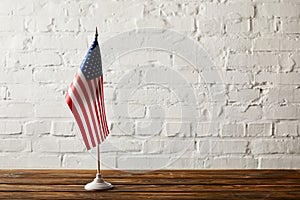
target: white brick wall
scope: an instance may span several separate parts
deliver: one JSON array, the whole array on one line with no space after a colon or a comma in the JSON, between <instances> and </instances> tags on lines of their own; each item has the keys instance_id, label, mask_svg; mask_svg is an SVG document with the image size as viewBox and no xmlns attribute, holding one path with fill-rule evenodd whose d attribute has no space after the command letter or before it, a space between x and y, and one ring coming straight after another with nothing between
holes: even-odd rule
<instances>
[{"instance_id":1,"label":"white brick wall","mask_svg":"<svg viewBox=\"0 0 300 200\"><path fill-rule=\"evenodd\" d=\"M97 0L75 1L35 0L0 0L0 168L87 168L96 169L95 148L90 153L85 150L74 121L64 101L64 95L93 38L95 26L98 26L103 62L105 80L106 108L111 134L101 146L102 152L101 157L103 167L117 169L206 168L218 169L235 168L300 168L300 10L300 1L251 0L207 1L190 0L158 1L131 0L127 1Z\"/></svg>"}]
</instances>

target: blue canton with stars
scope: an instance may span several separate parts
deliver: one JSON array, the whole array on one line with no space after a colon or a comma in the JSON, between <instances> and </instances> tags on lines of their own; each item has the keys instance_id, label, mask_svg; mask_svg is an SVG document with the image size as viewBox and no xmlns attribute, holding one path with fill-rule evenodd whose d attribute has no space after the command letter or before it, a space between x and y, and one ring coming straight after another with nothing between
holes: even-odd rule
<instances>
[{"instance_id":1,"label":"blue canton with stars","mask_svg":"<svg viewBox=\"0 0 300 200\"><path fill-rule=\"evenodd\" d=\"M100 50L97 39L96 37L88 52L80 68L82 72L87 80L91 80L98 77L102 75L102 64Z\"/></svg>"}]
</instances>

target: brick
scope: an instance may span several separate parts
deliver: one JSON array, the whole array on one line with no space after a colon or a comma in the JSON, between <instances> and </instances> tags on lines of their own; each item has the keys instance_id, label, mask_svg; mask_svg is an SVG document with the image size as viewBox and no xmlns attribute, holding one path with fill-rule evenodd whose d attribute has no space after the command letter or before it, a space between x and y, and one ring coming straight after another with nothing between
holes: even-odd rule
<instances>
[{"instance_id":1,"label":"brick","mask_svg":"<svg viewBox=\"0 0 300 200\"><path fill-rule=\"evenodd\" d=\"M152 139L154 140L148 140L144 142L143 148L143 152L147 153L148 154L181 154L185 152L190 150L194 150L194 141L189 139L185 139L181 138L182 139L177 139L173 138L175 139L163 140L158 140Z\"/></svg>"},{"instance_id":2,"label":"brick","mask_svg":"<svg viewBox=\"0 0 300 200\"><path fill-rule=\"evenodd\" d=\"M61 103L53 102L49 102L47 103L39 103L35 105L35 116L43 118L44 117L51 117L62 118L71 117L71 115L69 109L66 104L59 102Z\"/></svg>"},{"instance_id":3,"label":"brick","mask_svg":"<svg viewBox=\"0 0 300 200\"><path fill-rule=\"evenodd\" d=\"M0 30L2 32L19 32L23 31L24 27L23 18L14 16L16 17L0 17L0 21L1 25Z\"/></svg>"},{"instance_id":4,"label":"brick","mask_svg":"<svg viewBox=\"0 0 300 200\"><path fill-rule=\"evenodd\" d=\"M134 129L134 123L123 120L121 121L113 121L111 127L111 134L114 135L133 135L135 130Z\"/></svg>"},{"instance_id":5,"label":"brick","mask_svg":"<svg viewBox=\"0 0 300 200\"><path fill-rule=\"evenodd\" d=\"M75 136L75 132L76 132L74 128L74 123L69 121L53 121L51 124L51 134L55 136L62 136L66 137L71 136Z\"/></svg>"},{"instance_id":6,"label":"brick","mask_svg":"<svg viewBox=\"0 0 300 200\"><path fill-rule=\"evenodd\" d=\"M225 83L230 84L249 84L252 80L252 78L249 74L245 73L238 72L232 71L227 71L225 77Z\"/></svg>"},{"instance_id":7,"label":"brick","mask_svg":"<svg viewBox=\"0 0 300 200\"><path fill-rule=\"evenodd\" d=\"M261 68L267 69L271 67L278 66L279 64L278 55L272 52L271 53L267 52L258 52L260 53L247 54L243 53L233 54L229 54L227 65L227 68L234 69L239 69L239 70L244 68L248 70L252 70L254 66Z\"/></svg>"},{"instance_id":8,"label":"brick","mask_svg":"<svg viewBox=\"0 0 300 200\"><path fill-rule=\"evenodd\" d=\"M0 118L18 118L33 117L33 105L30 103L14 103L0 102Z\"/></svg>"},{"instance_id":9,"label":"brick","mask_svg":"<svg viewBox=\"0 0 300 200\"><path fill-rule=\"evenodd\" d=\"M180 74L180 73L176 71L169 68L161 67L155 67L155 68L147 70L144 81L148 83L153 83L153 82L161 84L168 84L175 85L179 84L184 85L188 83Z\"/></svg>"},{"instance_id":10,"label":"brick","mask_svg":"<svg viewBox=\"0 0 300 200\"><path fill-rule=\"evenodd\" d=\"M58 36L51 34L53 35L40 35L36 37L34 37L32 44L37 50L53 50L57 49L66 50L64 49L70 50L83 49L87 49L88 47L87 41L84 37L80 35L76 37L72 36Z\"/></svg>"},{"instance_id":11,"label":"brick","mask_svg":"<svg viewBox=\"0 0 300 200\"><path fill-rule=\"evenodd\" d=\"M238 15L244 18L248 18L249 17L254 16L254 8L251 4L247 3L242 3L238 2L240 3L219 4L215 4L211 3L203 4L200 5L199 14L201 15L205 15L209 17L228 18L229 18L233 15Z\"/></svg>"},{"instance_id":12,"label":"brick","mask_svg":"<svg viewBox=\"0 0 300 200\"><path fill-rule=\"evenodd\" d=\"M163 128L163 123L162 121L158 121L151 120L147 121L138 121L136 122L136 126L135 131L136 135L143 136L150 136L159 135L161 132Z\"/></svg>"},{"instance_id":13,"label":"brick","mask_svg":"<svg viewBox=\"0 0 300 200\"><path fill-rule=\"evenodd\" d=\"M3 121L1 119L0 124L0 135L10 135L21 134L22 132L22 123L19 121L5 121L7 120Z\"/></svg>"},{"instance_id":14,"label":"brick","mask_svg":"<svg viewBox=\"0 0 300 200\"><path fill-rule=\"evenodd\" d=\"M278 80L279 84L284 85L295 85L300 84L300 78L299 73L281 73L279 74L278 75Z\"/></svg>"},{"instance_id":15,"label":"brick","mask_svg":"<svg viewBox=\"0 0 300 200\"><path fill-rule=\"evenodd\" d=\"M228 95L229 97L229 101L244 103L247 103L252 102L258 99L260 94L259 90L247 89L242 89L244 90L239 90L229 91Z\"/></svg>"},{"instance_id":16,"label":"brick","mask_svg":"<svg viewBox=\"0 0 300 200\"><path fill-rule=\"evenodd\" d=\"M95 169L96 163L97 165L96 158L97 157L92 157L91 154L87 155L86 152L84 155L80 154L68 154L63 157L62 168L75 169L81 168L82 169ZM102 153L101 162L101 169L109 169L116 168L116 156L112 155L103 155Z\"/></svg>"},{"instance_id":17,"label":"brick","mask_svg":"<svg viewBox=\"0 0 300 200\"><path fill-rule=\"evenodd\" d=\"M143 118L145 115L145 106L143 105L133 104L129 104L128 107L129 117L132 118Z\"/></svg>"},{"instance_id":18,"label":"brick","mask_svg":"<svg viewBox=\"0 0 300 200\"><path fill-rule=\"evenodd\" d=\"M282 19L281 21L281 25L280 30L282 33L300 33L300 20L298 19ZM300 12L299 15L300 17Z\"/></svg>"},{"instance_id":19,"label":"brick","mask_svg":"<svg viewBox=\"0 0 300 200\"><path fill-rule=\"evenodd\" d=\"M25 0L21 2L17 1L3 0L0 4L1 10L0 15L8 15L13 13L15 15L20 16L24 16L29 15L33 13L33 2L30 0Z\"/></svg>"},{"instance_id":20,"label":"brick","mask_svg":"<svg viewBox=\"0 0 300 200\"><path fill-rule=\"evenodd\" d=\"M7 97L7 87L1 86L0 89L0 100L6 99Z\"/></svg>"},{"instance_id":21,"label":"brick","mask_svg":"<svg viewBox=\"0 0 300 200\"><path fill-rule=\"evenodd\" d=\"M233 52L246 52L252 50L252 45L253 41L251 39L240 36L236 34L234 35L228 36L224 38L224 43L225 49L227 49Z\"/></svg>"},{"instance_id":22,"label":"brick","mask_svg":"<svg viewBox=\"0 0 300 200\"><path fill-rule=\"evenodd\" d=\"M64 152L73 153L84 152L86 148L83 142L78 138L65 138L61 139L58 139L58 144L59 152Z\"/></svg>"},{"instance_id":23,"label":"brick","mask_svg":"<svg viewBox=\"0 0 300 200\"><path fill-rule=\"evenodd\" d=\"M264 3L266 4L261 4L257 5L257 15L260 17L298 17L300 14L300 6L299 4L287 3Z\"/></svg>"},{"instance_id":24,"label":"brick","mask_svg":"<svg viewBox=\"0 0 300 200\"><path fill-rule=\"evenodd\" d=\"M279 122L281 123L276 123L275 126L275 136L278 137L294 136L298 136L299 128L297 123L293 122Z\"/></svg>"},{"instance_id":25,"label":"brick","mask_svg":"<svg viewBox=\"0 0 300 200\"><path fill-rule=\"evenodd\" d=\"M268 137L272 135L272 123L251 123L247 125L247 127L246 131L247 131L246 135L252 137Z\"/></svg>"},{"instance_id":26,"label":"brick","mask_svg":"<svg viewBox=\"0 0 300 200\"><path fill-rule=\"evenodd\" d=\"M33 79L35 82L42 83L68 83L72 82L73 79L76 72L76 69L61 69L49 68L45 68L47 69L42 69L34 70L33 75Z\"/></svg>"},{"instance_id":27,"label":"brick","mask_svg":"<svg viewBox=\"0 0 300 200\"><path fill-rule=\"evenodd\" d=\"M23 33L1 33L0 38L2 45L0 46L0 50L12 50L10 49L18 50L29 49L30 46L31 48L31 44L32 36L27 35ZM7 40L8 36L11 39Z\"/></svg>"},{"instance_id":28,"label":"brick","mask_svg":"<svg viewBox=\"0 0 300 200\"><path fill-rule=\"evenodd\" d=\"M139 19L136 20L136 27L139 28L146 28L159 27L161 28L165 26L165 24L164 20L163 20L159 18L155 18L152 16L150 17Z\"/></svg>"},{"instance_id":29,"label":"brick","mask_svg":"<svg viewBox=\"0 0 300 200\"><path fill-rule=\"evenodd\" d=\"M53 52L26 52L23 53L10 53L7 65L10 67L17 66L17 65L24 66L33 66L31 65L37 66L35 65L42 66L49 66L60 65L61 63L61 59L59 55L57 53Z\"/></svg>"},{"instance_id":30,"label":"brick","mask_svg":"<svg viewBox=\"0 0 300 200\"><path fill-rule=\"evenodd\" d=\"M166 108L165 115L165 119L183 119L187 120L188 119L194 119L198 116L198 112L196 112L195 107L195 105L190 106L188 105L181 105L175 104Z\"/></svg>"},{"instance_id":31,"label":"brick","mask_svg":"<svg viewBox=\"0 0 300 200\"><path fill-rule=\"evenodd\" d=\"M56 100L60 100L63 95L63 94L60 88L58 88L62 86L51 84L46 85L32 84L9 84L7 86L9 97L10 100L19 101L43 101L48 100L46 101Z\"/></svg>"},{"instance_id":32,"label":"brick","mask_svg":"<svg viewBox=\"0 0 300 200\"><path fill-rule=\"evenodd\" d=\"M294 93L293 95L294 90L291 88L287 88L280 87L276 88L271 88L269 89L267 94L268 96L268 102L272 103L285 102L285 101L292 102L294 101Z\"/></svg>"},{"instance_id":33,"label":"brick","mask_svg":"<svg viewBox=\"0 0 300 200\"><path fill-rule=\"evenodd\" d=\"M216 169L252 169L257 168L258 164L258 159L257 159L250 157L226 156L222 156L220 157L216 157L210 158L205 161L205 168Z\"/></svg>"},{"instance_id":34,"label":"brick","mask_svg":"<svg viewBox=\"0 0 300 200\"><path fill-rule=\"evenodd\" d=\"M79 20L75 18L64 18L58 17L53 19L54 29L59 32L74 32L78 31L79 27Z\"/></svg>"},{"instance_id":35,"label":"brick","mask_svg":"<svg viewBox=\"0 0 300 200\"><path fill-rule=\"evenodd\" d=\"M292 105L290 106L275 106L269 107L264 109L264 114L265 118L270 119L298 119L299 115L298 113L297 106Z\"/></svg>"},{"instance_id":36,"label":"brick","mask_svg":"<svg viewBox=\"0 0 300 200\"><path fill-rule=\"evenodd\" d=\"M250 141L250 143L249 148L251 149L251 153L256 154L270 154L281 153L285 153L286 151L286 143L284 140L278 139L254 139L256 140Z\"/></svg>"},{"instance_id":37,"label":"brick","mask_svg":"<svg viewBox=\"0 0 300 200\"><path fill-rule=\"evenodd\" d=\"M214 136L218 136L219 134L219 123L209 122L201 122L203 123L198 123L197 126L196 137L201 137Z\"/></svg>"},{"instance_id":38,"label":"brick","mask_svg":"<svg viewBox=\"0 0 300 200\"><path fill-rule=\"evenodd\" d=\"M131 118L129 119L136 118L143 118L145 114L145 107L142 105L137 104L119 103L120 104L113 105L112 110L113 108L114 114L114 118Z\"/></svg>"},{"instance_id":39,"label":"brick","mask_svg":"<svg viewBox=\"0 0 300 200\"><path fill-rule=\"evenodd\" d=\"M208 84L210 83L221 84L225 82L224 78L223 80L223 74L224 76L223 72L214 70L204 70L203 72L202 70L203 82L204 82Z\"/></svg>"},{"instance_id":40,"label":"brick","mask_svg":"<svg viewBox=\"0 0 300 200\"><path fill-rule=\"evenodd\" d=\"M72 67L74 66L77 67L81 64L85 55L86 51L84 50L67 50L63 52L63 55L61 55L62 59L62 62L65 63L65 66Z\"/></svg>"},{"instance_id":41,"label":"brick","mask_svg":"<svg viewBox=\"0 0 300 200\"><path fill-rule=\"evenodd\" d=\"M285 51L299 51L300 49L300 42L299 38L295 37L296 36L293 36L289 37L284 37L280 39L280 49L278 50Z\"/></svg>"},{"instance_id":42,"label":"brick","mask_svg":"<svg viewBox=\"0 0 300 200\"><path fill-rule=\"evenodd\" d=\"M259 159L259 165L261 169L268 169L273 168L271 169L277 168L275 169L281 168L281 169L285 168L292 169L299 169L300 165L300 156L298 155L272 155L268 156L264 156Z\"/></svg>"},{"instance_id":43,"label":"brick","mask_svg":"<svg viewBox=\"0 0 300 200\"><path fill-rule=\"evenodd\" d=\"M31 151L31 144L30 140L23 139L19 138L12 138L8 139L1 139L0 142L0 151L3 152L18 152L27 151Z\"/></svg>"},{"instance_id":44,"label":"brick","mask_svg":"<svg viewBox=\"0 0 300 200\"><path fill-rule=\"evenodd\" d=\"M293 69L296 64L291 54L280 54L279 57L279 61L280 71L285 72L289 72L293 71Z\"/></svg>"},{"instance_id":45,"label":"brick","mask_svg":"<svg viewBox=\"0 0 300 200\"><path fill-rule=\"evenodd\" d=\"M257 38L254 40L253 49L255 51L276 51L280 50L280 39L272 37L259 37L261 38Z\"/></svg>"},{"instance_id":46,"label":"brick","mask_svg":"<svg viewBox=\"0 0 300 200\"><path fill-rule=\"evenodd\" d=\"M221 136L224 137L241 137L245 136L245 134L244 125L242 124L224 124L222 127Z\"/></svg>"},{"instance_id":47,"label":"brick","mask_svg":"<svg viewBox=\"0 0 300 200\"><path fill-rule=\"evenodd\" d=\"M50 125L51 125L50 121L40 121L36 120L34 121L30 121L25 123L24 126L24 133L28 135L38 135L49 134L50 132Z\"/></svg>"},{"instance_id":48,"label":"brick","mask_svg":"<svg viewBox=\"0 0 300 200\"><path fill-rule=\"evenodd\" d=\"M201 140L197 142L197 152L201 154L242 154L246 152L248 141L244 140L237 139L227 140L219 139L221 140L213 139L210 139L206 140Z\"/></svg>"},{"instance_id":49,"label":"brick","mask_svg":"<svg viewBox=\"0 0 300 200\"><path fill-rule=\"evenodd\" d=\"M286 149L287 147L286 152L288 154L299 154L300 152L300 145L299 145L300 143L299 138L287 138L286 141Z\"/></svg>"},{"instance_id":50,"label":"brick","mask_svg":"<svg viewBox=\"0 0 300 200\"><path fill-rule=\"evenodd\" d=\"M261 107L257 106L252 106L246 109L244 107L236 106L226 106L225 109L225 118L229 120L237 121L252 120L260 120L263 116L263 112Z\"/></svg>"},{"instance_id":51,"label":"brick","mask_svg":"<svg viewBox=\"0 0 300 200\"><path fill-rule=\"evenodd\" d=\"M126 137L117 138L115 137L110 137L108 141L101 144L101 153L105 153L122 152L141 152L142 150L142 142L141 140L137 140Z\"/></svg>"},{"instance_id":52,"label":"brick","mask_svg":"<svg viewBox=\"0 0 300 200\"><path fill-rule=\"evenodd\" d=\"M179 17L175 16L177 17L171 17L169 18L169 22L172 28L176 29L178 31L184 31L191 32L195 30L194 19L193 17Z\"/></svg>"},{"instance_id":53,"label":"brick","mask_svg":"<svg viewBox=\"0 0 300 200\"><path fill-rule=\"evenodd\" d=\"M266 17L267 18L254 18L252 21L252 30L254 33L269 34L274 32L275 30L274 24L273 20Z\"/></svg>"},{"instance_id":54,"label":"brick","mask_svg":"<svg viewBox=\"0 0 300 200\"><path fill-rule=\"evenodd\" d=\"M193 169L197 166L198 169L200 169L204 167L200 164L196 164L195 161L196 160L198 160L195 157L185 158L180 157L169 165L168 164L168 169Z\"/></svg>"},{"instance_id":55,"label":"brick","mask_svg":"<svg viewBox=\"0 0 300 200\"><path fill-rule=\"evenodd\" d=\"M65 2L61 2L49 1L46 3L40 2L35 4L35 10L34 16L41 18L49 16L55 17L56 16L65 16L65 11L64 9L66 5L65 6Z\"/></svg>"},{"instance_id":56,"label":"brick","mask_svg":"<svg viewBox=\"0 0 300 200\"><path fill-rule=\"evenodd\" d=\"M250 23L251 23L249 19L243 19L239 18L237 19L227 20L227 22L225 26L226 32L227 33L231 34L236 33L245 33L250 31Z\"/></svg>"},{"instance_id":57,"label":"brick","mask_svg":"<svg viewBox=\"0 0 300 200\"><path fill-rule=\"evenodd\" d=\"M36 168L60 168L60 163L61 159L59 155L51 155L35 153L22 152L19 152L15 153L6 153L1 154L0 159L0 167L3 168L9 169L16 168L31 168L29 169Z\"/></svg>"},{"instance_id":58,"label":"brick","mask_svg":"<svg viewBox=\"0 0 300 200\"><path fill-rule=\"evenodd\" d=\"M32 81L32 71L28 69L14 70L4 70L0 69L0 83L20 83L24 84L25 83L31 83Z\"/></svg>"},{"instance_id":59,"label":"brick","mask_svg":"<svg viewBox=\"0 0 300 200\"><path fill-rule=\"evenodd\" d=\"M42 138L38 138L33 141L32 142L32 146L33 152L41 152L48 153L46 152L54 153L59 152L60 149L59 144L57 139L53 137L40 137Z\"/></svg>"},{"instance_id":60,"label":"brick","mask_svg":"<svg viewBox=\"0 0 300 200\"><path fill-rule=\"evenodd\" d=\"M278 84L279 80L278 82L279 77L278 79L278 74L273 73L261 72L257 74L254 77L255 82L259 83L260 84L266 84L271 85Z\"/></svg>"},{"instance_id":61,"label":"brick","mask_svg":"<svg viewBox=\"0 0 300 200\"><path fill-rule=\"evenodd\" d=\"M167 122L166 125L166 136L171 137L190 137L191 135L191 124L186 122Z\"/></svg>"},{"instance_id":62,"label":"brick","mask_svg":"<svg viewBox=\"0 0 300 200\"><path fill-rule=\"evenodd\" d=\"M153 170L165 168L169 163L169 158L166 156L150 155L146 155L148 156L122 156L118 157L117 162L118 168L122 170L130 169L131 170Z\"/></svg>"},{"instance_id":63,"label":"brick","mask_svg":"<svg viewBox=\"0 0 300 200\"><path fill-rule=\"evenodd\" d=\"M208 19L200 17L196 20L196 26L198 31L202 34L211 36L216 34L220 34L222 33L224 28L224 24L220 21L222 20L210 19L208 17Z\"/></svg>"}]
</instances>

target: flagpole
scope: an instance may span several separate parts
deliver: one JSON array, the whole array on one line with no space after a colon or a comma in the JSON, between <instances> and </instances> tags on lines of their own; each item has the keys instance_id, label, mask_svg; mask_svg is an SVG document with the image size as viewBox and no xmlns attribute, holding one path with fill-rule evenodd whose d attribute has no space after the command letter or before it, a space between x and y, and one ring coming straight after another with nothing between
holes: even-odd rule
<instances>
[{"instance_id":1,"label":"flagpole","mask_svg":"<svg viewBox=\"0 0 300 200\"><path fill-rule=\"evenodd\" d=\"M100 170L100 144L97 144L97 173L95 179L91 182L85 185L84 189L89 191L100 190L106 190L111 188L114 186L111 183L104 181L101 175ZM95 39L97 40L98 35L98 31L96 26Z\"/></svg>"},{"instance_id":2,"label":"flagpole","mask_svg":"<svg viewBox=\"0 0 300 200\"><path fill-rule=\"evenodd\" d=\"M97 174L101 174L100 171L100 144L98 144L97 147Z\"/></svg>"},{"instance_id":3,"label":"flagpole","mask_svg":"<svg viewBox=\"0 0 300 200\"><path fill-rule=\"evenodd\" d=\"M100 171L100 144L98 144L97 147L97 173L100 174L101 174ZM97 25L96 27L95 36L96 40L98 38L98 34Z\"/></svg>"}]
</instances>

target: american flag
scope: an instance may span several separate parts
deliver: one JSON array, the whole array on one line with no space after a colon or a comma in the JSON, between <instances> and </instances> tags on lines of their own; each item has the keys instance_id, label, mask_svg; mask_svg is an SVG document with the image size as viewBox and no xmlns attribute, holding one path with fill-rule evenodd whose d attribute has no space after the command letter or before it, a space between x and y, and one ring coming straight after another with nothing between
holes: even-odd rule
<instances>
[{"instance_id":1,"label":"american flag","mask_svg":"<svg viewBox=\"0 0 300 200\"><path fill-rule=\"evenodd\" d=\"M104 141L109 134L109 130L107 124L104 102L103 76L102 65L100 50L96 35L95 39L85 57L82 63L80 68L76 74L74 79L69 88L67 93L65 97L67 103L70 109L73 114L82 135L85 145L88 150Z\"/></svg>"}]
</instances>

